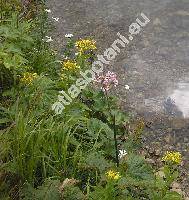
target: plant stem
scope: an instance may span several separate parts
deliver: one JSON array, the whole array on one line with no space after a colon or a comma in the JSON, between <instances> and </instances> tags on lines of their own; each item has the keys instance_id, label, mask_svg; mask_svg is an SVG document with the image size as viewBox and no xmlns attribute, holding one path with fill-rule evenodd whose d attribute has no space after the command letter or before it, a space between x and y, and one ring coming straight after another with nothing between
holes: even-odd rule
<instances>
[{"instance_id":1,"label":"plant stem","mask_svg":"<svg viewBox=\"0 0 189 200\"><path fill-rule=\"evenodd\" d=\"M116 122L115 113L114 116L111 112L111 109L109 104L107 91L105 91L104 94L105 95L108 106L109 111L110 115L112 118L113 122L114 136L115 147L116 161L117 167L119 167L119 160L118 156L119 152L118 151L117 136Z\"/></svg>"},{"instance_id":2,"label":"plant stem","mask_svg":"<svg viewBox=\"0 0 189 200\"><path fill-rule=\"evenodd\" d=\"M116 124L115 114L114 113L113 120L114 134L115 147L116 155L116 159L117 167L119 167L119 163L118 152L117 137L117 133Z\"/></svg>"}]
</instances>

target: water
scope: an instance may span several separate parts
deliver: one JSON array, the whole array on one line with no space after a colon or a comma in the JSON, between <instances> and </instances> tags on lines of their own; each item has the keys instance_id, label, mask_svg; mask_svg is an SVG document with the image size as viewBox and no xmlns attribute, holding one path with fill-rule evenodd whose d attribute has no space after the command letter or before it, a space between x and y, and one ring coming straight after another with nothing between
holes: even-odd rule
<instances>
[{"instance_id":1,"label":"water","mask_svg":"<svg viewBox=\"0 0 189 200\"><path fill-rule=\"evenodd\" d=\"M178 83L178 85L177 90L176 88L170 96L170 100L171 98L174 102L174 106L175 104L180 111L181 111L184 118L189 118L189 81L188 83L186 82L182 82Z\"/></svg>"}]
</instances>

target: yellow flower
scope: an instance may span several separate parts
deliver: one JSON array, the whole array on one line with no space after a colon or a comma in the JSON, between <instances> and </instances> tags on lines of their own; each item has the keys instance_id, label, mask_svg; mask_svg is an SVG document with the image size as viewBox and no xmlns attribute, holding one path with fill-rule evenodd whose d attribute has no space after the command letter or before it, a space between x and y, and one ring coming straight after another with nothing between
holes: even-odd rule
<instances>
[{"instance_id":1,"label":"yellow flower","mask_svg":"<svg viewBox=\"0 0 189 200\"><path fill-rule=\"evenodd\" d=\"M93 40L86 39L82 39L80 40L75 43L75 45L81 54L82 53L83 53L88 50L95 50L96 48L96 42Z\"/></svg>"},{"instance_id":2,"label":"yellow flower","mask_svg":"<svg viewBox=\"0 0 189 200\"><path fill-rule=\"evenodd\" d=\"M64 62L63 63L63 70L75 70L80 68L75 61L68 60Z\"/></svg>"},{"instance_id":3,"label":"yellow flower","mask_svg":"<svg viewBox=\"0 0 189 200\"><path fill-rule=\"evenodd\" d=\"M22 82L27 85L31 84L33 81L33 80L37 78L37 73L34 73L26 72L22 75L24 76L19 80Z\"/></svg>"},{"instance_id":4,"label":"yellow flower","mask_svg":"<svg viewBox=\"0 0 189 200\"><path fill-rule=\"evenodd\" d=\"M165 161L166 163L166 161L175 163L176 164L180 164L182 159L182 157L180 153L178 152L165 152L167 153L163 156L162 161Z\"/></svg>"},{"instance_id":5,"label":"yellow flower","mask_svg":"<svg viewBox=\"0 0 189 200\"><path fill-rule=\"evenodd\" d=\"M106 174L106 176L110 179L117 180L121 177L119 173L120 172L112 171L114 170L109 170Z\"/></svg>"},{"instance_id":6,"label":"yellow flower","mask_svg":"<svg viewBox=\"0 0 189 200\"><path fill-rule=\"evenodd\" d=\"M66 80L67 78L67 76L66 75L62 73L60 76L60 77L62 80Z\"/></svg>"}]
</instances>

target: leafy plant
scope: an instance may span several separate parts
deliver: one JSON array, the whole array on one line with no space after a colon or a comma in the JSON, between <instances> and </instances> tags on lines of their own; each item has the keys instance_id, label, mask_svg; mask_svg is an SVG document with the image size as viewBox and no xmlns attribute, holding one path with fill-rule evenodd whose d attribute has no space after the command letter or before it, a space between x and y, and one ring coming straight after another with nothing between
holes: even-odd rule
<instances>
[{"instance_id":1,"label":"leafy plant","mask_svg":"<svg viewBox=\"0 0 189 200\"><path fill-rule=\"evenodd\" d=\"M110 90L119 83L115 73L108 72L95 78L96 84L92 83L75 98L70 106L66 106L64 112L57 116L51 109L59 90L68 89L80 76L79 69L90 69L96 57L96 45L93 39L75 39L70 36L62 52L54 51L46 39L50 32L50 28L44 2L37 4L32 1L25 5L27 11L23 15L21 3L12 7L10 2L17 2L13 0L8 3L3 2L1 19L2 23L0 30L0 66L1 70L0 77L1 81L0 122L0 175L1 179L0 184L2 194L0 198L8 199L13 198L29 200L33 199L40 200L44 199L89 200L119 200L150 199L178 200L182 199L181 195L171 190L171 185L179 176L178 164L180 163L181 158L179 153L172 153L165 157L165 165L163 165L164 177L157 176L151 166L147 164L145 158L138 154L137 148L141 145L141 137L144 127L144 123L141 119L135 126L133 130L130 130L130 117L128 113L123 112L115 95L111 95ZM59 53L63 53L64 58L60 57ZM38 8L35 12L34 6Z\"/></svg>"},{"instance_id":2,"label":"leafy plant","mask_svg":"<svg viewBox=\"0 0 189 200\"><path fill-rule=\"evenodd\" d=\"M21 199L26 200L53 200L59 200L60 198L60 194L58 190L58 185L59 187L60 182L56 180L46 180L43 184L36 189L35 189L30 185L27 182L23 187L23 188L21 192Z\"/></svg>"}]
</instances>

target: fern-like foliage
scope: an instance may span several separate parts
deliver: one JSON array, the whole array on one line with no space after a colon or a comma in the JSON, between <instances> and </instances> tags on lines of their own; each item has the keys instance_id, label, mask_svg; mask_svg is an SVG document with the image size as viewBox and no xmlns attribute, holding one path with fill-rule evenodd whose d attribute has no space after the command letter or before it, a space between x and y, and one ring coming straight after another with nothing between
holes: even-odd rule
<instances>
[{"instance_id":1,"label":"fern-like foliage","mask_svg":"<svg viewBox=\"0 0 189 200\"><path fill-rule=\"evenodd\" d=\"M26 200L60 200L60 194L58 190L58 189L60 182L57 180L48 180L44 182L42 186L40 186L36 189L31 186L32 185L26 184L22 190L22 194L21 199Z\"/></svg>"}]
</instances>

